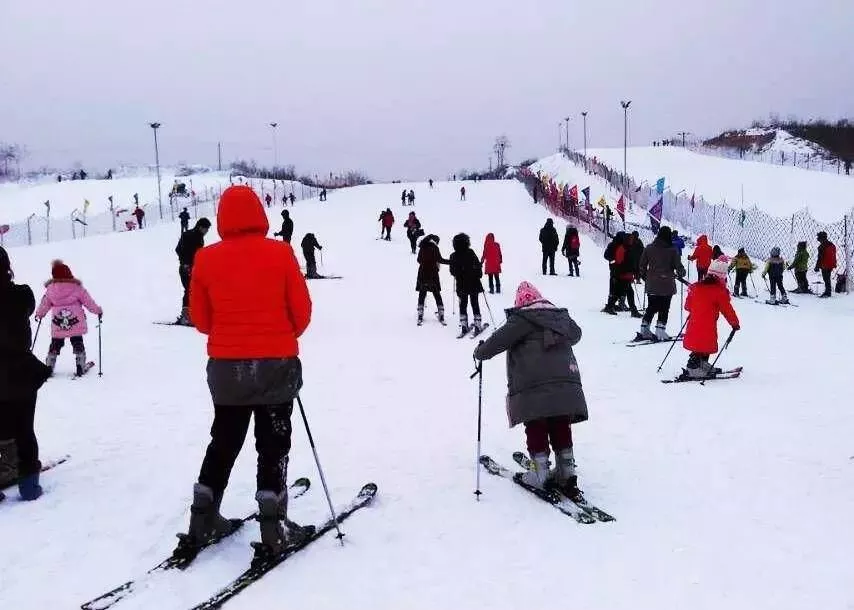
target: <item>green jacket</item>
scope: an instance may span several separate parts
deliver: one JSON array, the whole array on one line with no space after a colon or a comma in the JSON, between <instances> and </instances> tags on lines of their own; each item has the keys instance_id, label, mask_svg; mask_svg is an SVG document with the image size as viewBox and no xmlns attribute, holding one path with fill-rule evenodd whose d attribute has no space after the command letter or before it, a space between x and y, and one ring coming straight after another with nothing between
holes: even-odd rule
<instances>
[{"instance_id":1,"label":"green jacket","mask_svg":"<svg viewBox=\"0 0 854 610\"><path fill-rule=\"evenodd\" d=\"M810 257L809 252L805 249L797 251L793 261L788 267L789 270L794 269L799 272L807 272L809 268L809 261Z\"/></svg>"}]
</instances>

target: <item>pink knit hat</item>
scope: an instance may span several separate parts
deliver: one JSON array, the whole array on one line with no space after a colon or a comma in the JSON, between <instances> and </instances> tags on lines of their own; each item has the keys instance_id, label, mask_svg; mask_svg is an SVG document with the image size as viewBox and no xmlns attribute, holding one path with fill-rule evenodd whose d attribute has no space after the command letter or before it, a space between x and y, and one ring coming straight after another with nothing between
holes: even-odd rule
<instances>
[{"instance_id":1,"label":"pink knit hat","mask_svg":"<svg viewBox=\"0 0 854 610\"><path fill-rule=\"evenodd\" d=\"M515 307L523 307L539 301L544 300L542 294L533 285L526 281L522 281L517 288L515 300Z\"/></svg>"}]
</instances>

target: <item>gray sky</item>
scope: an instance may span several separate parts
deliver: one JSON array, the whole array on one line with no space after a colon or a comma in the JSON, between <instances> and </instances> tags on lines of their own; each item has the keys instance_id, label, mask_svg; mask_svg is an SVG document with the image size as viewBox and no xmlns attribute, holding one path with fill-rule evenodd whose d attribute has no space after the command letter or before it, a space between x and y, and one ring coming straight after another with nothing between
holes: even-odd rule
<instances>
[{"instance_id":1,"label":"gray sky","mask_svg":"<svg viewBox=\"0 0 854 610\"><path fill-rule=\"evenodd\" d=\"M557 120L571 114L570 144L581 146L581 110L588 110L589 146L622 145L622 98L631 98L630 141L641 145L684 129L704 136L777 112L783 117L854 117L854 1L820 0L806 4L789 0L513 0L206 0L84 0L74 3L49 0L5 1L0 8L0 140L22 143L31 150L25 166L86 164L96 166L153 162L150 121L161 121L161 161L216 164L216 141L223 141L225 161L240 157L272 162L271 121L278 121L279 160L309 171L361 169L378 178L442 176L462 168L486 167L494 136L506 132L512 144L508 160L547 154L557 149Z\"/></svg>"}]
</instances>

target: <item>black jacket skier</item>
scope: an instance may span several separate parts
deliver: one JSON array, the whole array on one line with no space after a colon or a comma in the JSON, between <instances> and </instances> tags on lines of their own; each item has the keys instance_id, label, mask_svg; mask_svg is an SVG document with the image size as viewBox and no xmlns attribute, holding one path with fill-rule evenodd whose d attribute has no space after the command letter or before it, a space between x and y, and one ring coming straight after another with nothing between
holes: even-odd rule
<instances>
[{"instance_id":1,"label":"black jacket skier","mask_svg":"<svg viewBox=\"0 0 854 610\"><path fill-rule=\"evenodd\" d=\"M467 305L470 300L472 307L474 327L478 333L482 330L481 317L479 305L479 294L484 292L481 280L483 274L480 260L471 247L469 236L461 232L452 239L453 252L449 258L450 271L456 282L456 291L460 305L460 316L461 334L466 334L469 330L467 310Z\"/></svg>"},{"instance_id":2,"label":"black jacket skier","mask_svg":"<svg viewBox=\"0 0 854 610\"><path fill-rule=\"evenodd\" d=\"M204 238L211 226L211 222L205 217L199 219L193 229L183 232L175 249L179 259L179 275L184 291L182 302L182 311L176 323L184 325L190 325L189 312L189 288L192 268L196 254L204 245Z\"/></svg>"},{"instance_id":3,"label":"black jacket skier","mask_svg":"<svg viewBox=\"0 0 854 610\"><path fill-rule=\"evenodd\" d=\"M274 236L281 236L284 242L290 243L292 238L294 227L293 220L290 218L289 211L284 210L280 213L283 219L281 230L278 232L274 233Z\"/></svg>"},{"instance_id":4,"label":"black jacket skier","mask_svg":"<svg viewBox=\"0 0 854 610\"><path fill-rule=\"evenodd\" d=\"M188 231L188 226L190 218L190 215L185 207L179 215L180 224L182 233Z\"/></svg>"},{"instance_id":5,"label":"black jacket skier","mask_svg":"<svg viewBox=\"0 0 854 610\"><path fill-rule=\"evenodd\" d=\"M302 252L306 262L306 278L311 279L317 279L321 278L317 271L317 265L314 251L315 249L322 250L322 246L318 242L314 234L312 233L307 233L304 237L301 243Z\"/></svg>"},{"instance_id":6,"label":"black jacket skier","mask_svg":"<svg viewBox=\"0 0 854 610\"><path fill-rule=\"evenodd\" d=\"M552 219L548 219L539 234L539 240L541 244L543 256L542 261L542 272L545 276L547 272L547 262L548 264L548 270L550 275L556 275L555 268L555 256L560 244L560 239Z\"/></svg>"}]
</instances>

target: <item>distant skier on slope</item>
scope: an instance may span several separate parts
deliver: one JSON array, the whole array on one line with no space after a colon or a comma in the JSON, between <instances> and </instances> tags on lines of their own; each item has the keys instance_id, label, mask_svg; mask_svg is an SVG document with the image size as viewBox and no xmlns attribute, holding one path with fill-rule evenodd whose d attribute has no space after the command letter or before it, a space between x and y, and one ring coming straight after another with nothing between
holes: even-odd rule
<instances>
[{"instance_id":1,"label":"distant skier on slope","mask_svg":"<svg viewBox=\"0 0 854 610\"><path fill-rule=\"evenodd\" d=\"M314 233L307 233L304 237L301 243L301 247L306 263L306 272L305 277L308 279L321 279L322 276L319 275L317 271L317 265L314 251L323 249L315 237Z\"/></svg>"},{"instance_id":2,"label":"distant skier on slope","mask_svg":"<svg viewBox=\"0 0 854 610\"><path fill-rule=\"evenodd\" d=\"M507 352L507 368L508 386L507 409L510 427L524 423L528 452L536 468L521 475L524 483L539 488L555 485L571 498L580 495L573 448L571 425L587 421L588 412L577 362L572 349L581 339L582 331L565 309L557 307L543 297L536 288L527 282L522 282L517 289L514 308L506 310L507 321L474 350L474 359L488 360L503 352ZM549 443L555 454L556 468L552 479L549 459Z\"/></svg>"},{"instance_id":3,"label":"distant skier on slope","mask_svg":"<svg viewBox=\"0 0 854 610\"><path fill-rule=\"evenodd\" d=\"M569 276L572 277L576 276L580 277L579 261L580 251L580 240L577 227L571 226L567 226L561 250L561 254L567 257L569 266Z\"/></svg>"},{"instance_id":4,"label":"distant skier on slope","mask_svg":"<svg viewBox=\"0 0 854 610\"><path fill-rule=\"evenodd\" d=\"M685 277L686 273L677 249L673 244L671 230L668 226L662 226L653 242L644 249L639 262L639 275L645 282L645 289L648 296L647 309L642 319L640 331L637 339L664 341L671 339L666 331L672 299L676 292L676 279ZM657 314L656 332L651 331L650 327L653 319Z\"/></svg>"},{"instance_id":5,"label":"distant skier on slope","mask_svg":"<svg viewBox=\"0 0 854 610\"><path fill-rule=\"evenodd\" d=\"M46 291L35 313L35 320L42 320L50 311L51 335L52 339L45 363L53 372L59 354L67 338L70 340L75 358L77 376L84 375L87 359L83 337L88 331L85 309L98 316L99 322L103 314L103 310L94 300L79 280L74 277L69 267L60 260L53 260L51 272L52 279L45 283Z\"/></svg>"},{"instance_id":6,"label":"distant skier on slope","mask_svg":"<svg viewBox=\"0 0 854 610\"><path fill-rule=\"evenodd\" d=\"M204 217L197 220L194 228L182 234L175 251L179 259L179 277L183 288L182 307L181 313L177 319L175 324L187 326L192 325L189 315L189 288L195 257L198 251L204 247L204 238L211 226L211 222Z\"/></svg>"},{"instance_id":7,"label":"distant skier on slope","mask_svg":"<svg viewBox=\"0 0 854 610\"><path fill-rule=\"evenodd\" d=\"M391 230L394 224L395 218L389 207L381 213L378 220L381 224L382 238L387 241L391 241Z\"/></svg>"},{"instance_id":8,"label":"distant skier on slope","mask_svg":"<svg viewBox=\"0 0 854 610\"><path fill-rule=\"evenodd\" d=\"M294 229L294 225L293 221L290 217L289 211L285 210L281 211L282 220L281 231L274 233L274 236L280 236L284 242L290 243L291 241Z\"/></svg>"},{"instance_id":9,"label":"distant skier on slope","mask_svg":"<svg viewBox=\"0 0 854 610\"><path fill-rule=\"evenodd\" d=\"M404 189L401 194L401 203L402 207L407 205L407 201L408 191Z\"/></svg>"},{"instance_id":10,"label":"distant skier on slope","mask_svg":"<svg viewBox=\"0 0 854 610\"><path fill-rule=\"evenodd\" d=\"M503 257L500 244L496 241L493 233L488 233L485 239L481 261L484 266L484 271L488 276L489 294L501 293L501 283L500 276L502 269Z\"/></svg>"},{"instance_id":11,"label":"distant skier on slope","mask_svg":"<svg viewBox=\"0 0 854 610\"><path fill-rule=\"evenodd\" d=\"M796 253L792 263L787 269L794 270L795 277L799 287L792 292L796 294L810 294L812 293L807 276L810 255L807 249L807 241L802 241L797 243Z\"/></svg>"},{"instance_id":12,"label":"distant skier on slope","mask_svg":"<svg viewBox=\"0 0 854 610\"><path fill-rule=\"evenodd\" d=\"M473 326L475 334L479 334L483 329L479 304L479 296L484 290L481 282L482 272L480 261L471 247L469 236L464 233L459 233L452 239L453 252L449 257L450 271L456 282L456 292L459 299L461 336L467 334L470 329L468 321L468 303L471 302L473 317Z\"/></svg>"},{"instance_id":13,"label":"distant skier on slope","mask_svg":"<svg viewBox=\"0 0 854 610\"><path fill-rule=\"evenodd\" d=\"M407 220L403 223L406 230L407 237L409 240L412 254L416 254L417 239L424 234L420 220L417 217L415 211L409 213Z\"/></svg>"},{"instance_id":14,"label":"distant skier on slope","mask_svg":"<svg viewBox=\"0 0 854 610\"><path fill-rule=\"evenodd\" d=\"M721 369L712 367L709 361L710 355L718 351L717 323L719 316L723 315L735 331L740 330L740 322L731 302L731 297L726 285L728 267L725 261L719 260L711 262L704 279L690 286L684 308L689 314L683 344L684 348L691 352L686 368L686 374L693 378L711 377L720 373Z\"/></svg>"},{"instance_id":15,"label":"distant skier on slope","mask_svg":"<svg viewBox=\"0 0 854 610\"><path fill-rule=\"evenodd\" d=\"M831 297L831 276L832 272L837 266L837 257L836 246L828 238L828 234L824 231L817 233L817 238L819 242L815 272L821 271L822 277L826 288L820 298L827 298Z\"/></svg>"},{"instance_id":16,"label":"distant skier on slope","mask_svg":"<svg viewBox=\"0 0 854 610\"><path fill-rule=\"evenodd\" d=\"M290 244L266 238L269 224L260 199L249 186L231 186L223 193L216 218L222 241L199 252L192 275L190 314L195 327L207 337L207 380L215 410L209 443L193 493L188 534L191 543L201 544L233 532L240 522L222 517L220 507L231 471L242 447L253 415L255 420L255 446L258 454L256 498L262 545L272 554L279 554L293 538L301 539L312 530L295 525L288 519L287 466L291 443L293 402L302 385L302 367L298 355L298 340L310 323L312 306L307 287Z\"/></svg>"},{"instance_id":17,"label":"distant skier on slope","mask_svg":"<svg viewBox=\"0 0 854 610\"><path fill-rule=\"evenodd\" d=\"M461 203L466 201L466 188L465 186L461 186L460 191L460 199Z\"/></svg>"},{"instance_id":18,"label":"distant skier on slope","mask_svg":"<svg viewBox=\"0 0 854 610\"><path fill-rule=\"evenodd\" d=\"M699 281L703 279L713 259L713 249L709 244L707 235L700 235L697 241L697 244L692 254L688 256L688 261L695 261Z\"/></svg>"},{"instance_id":19,"label":"distant skier on slope","mask_svg":"<svg viewBox=\"0 0 854 610\"><path fill-rule=\"evenodd\" d=\"M407 196L408 205L410 206L414 206L415 204L415 200L416 198L414 190L410 190Z\"/></svg>"},{"instance_id":20,"label":"distant skier on slope","mask_svg":"<svg viewBox=\"0 0 854 610\"><path fill-rule=\"evenodd\" d=\"M438 246L440 240L438 236L431 234L422 239L418 246L419 250L417 259L418 269L415 288L418 293L417 312L417 322L420 326L423 322L425 301L428 293L432 294L436 302L438 313L437 313L440 323L445 324L443 299L441 295L440 264L450 264L449 260L443 258Z\"/></svg>"},{"instance_id":21,"label":"distant skier on slope","mask_svg":"<svg viewBox=\"0 0 854 610\"><path fill-rule=\"evenodd\" d=\"M187 232L189 228L188 226L190 218L190 214L188 212L186 206L179 215L181 233Z\"/></svg>"},{"instance_id":22,"label":"distant skier on slope","mask_svg":"<svg viewBox=\"0 0 854 610\"><path fill-rule=\"evenodd\" d=\"M747 254L744 248L739 248L736 256L730 261L729 270L735 270L736 275L733 292L733 297L748 296L747 285L747 278L756 268Z\"/></svg>"},{"instance_id":23,"label":"distant skier on slope","mask_svg":"<svg viewBox=\"0 0 854 610\"><path fill-rule=\"evenodd\" d=\"M34 428L34 421L38 390L50 375L49 369L30 352L32 341L32 333L29 320L35 309L35 299L30 286L22 284L15 284L9 256L4 248L0 246L0 489L17 479L20 496L25 501L35 500L43 493L39 483L41 467L38 443Z\"/></svg>"},{"instance_id":24,"label":"distant skier on slope","mask_svg":"<svg viewBox=\"0 0 854 610\"><path fill-rule=\"evenodd\" d=\"M619 299L625 297L628 301L632 318L638 318L642 317L637 309L632 284L634 277L633 265L629 255L629 250L625 243L626 235L622 232L618 232L609 248L613 246L612 253L613 258L609 261L612 289L604 312L613 315L617 315L616 306Z\"/></svg>"},{"instance_id":25,"label":"distant skier on slope","mask_svg":"<svg viewBox=\"0 0 854 610\"><path fill-rule=\"evenodd\" d=\"M557 275L554 268L555 262L555 256L560 244L560 238L555 228L553 219L549 218L541 229L539 235L539 241L541 245L542 253L542 274L546 276L548 267L549 275Z\"/></svg>"},{"instance_id":26,"label":"distant skier on slope","mask_svg":"<svg viewBox=\"0 0 854 610\"><path fill-rule=\"evenodd\" d=\"M780 298L779 303L788 305L789 301L783 282L784 273L786 266L786 261L780 256L781 252L779 247L773 247L770 252L770 257L767 261L762 275L763 279L768 277L770 284L770 299L765 302L775 306L778 302L776 296L777 288L780 292Z\"/></svg>"}]
</instances>

